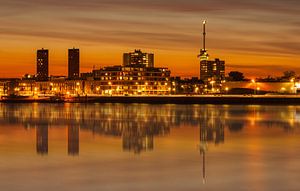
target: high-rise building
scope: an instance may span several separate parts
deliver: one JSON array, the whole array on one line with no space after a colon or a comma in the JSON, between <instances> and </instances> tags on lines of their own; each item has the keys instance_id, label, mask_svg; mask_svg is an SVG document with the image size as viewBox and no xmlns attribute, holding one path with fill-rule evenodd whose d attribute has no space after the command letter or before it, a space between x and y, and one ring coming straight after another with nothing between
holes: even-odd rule
<instances>
[{"instance_id":1,"label":"high-rise building","mask_svg":"<svg viewBox=\"0 0 300 191\"><path fill-rule=\"evenodd\" d=\"M225 80L225 61L222 61L218 59L214 59L216 60L202 60L200 63L200 79L206 83L209 82L207 83L213 82L218 84L222 83L223 80Z\"/></svg>"},{"instance_id":2,"label":"high-rise building","mask_svg":"<svg viewBox=\"0 0 300 191\"><path fill-rule=\"evenodd\" d=\"M123 64L124 66L137 65L146 65L146 67L154 67L154 54L150 53L144 53L140 50L135 50L134 52L128 53L124 53L123 58Z\"/></svg>"},{"instance_id":3,"label":"high-rise building","mask_svg":"<svg viewBox=\"0 0 300 191\"><path fill-rule=\"evenodd\" d=\"M198 56L200 59L200 80L201 80L205 83L206 87L210 89L214 92L216 91L216 92L220 91L220 88L222 83L225 79L225 61L218 59L213 60L209 60L209 56L207 52L206 45L206 21L204 21L203 24L203 47L200 51L200 53Z\"/></svg>"},{"instance_id":4,"label":"high-rise building","mask_svg":"<svg viewBox=\"0 0 300 191\"><path fill-rule=\"evenodd\" d=\"M39 81L46 81L48 80L49 72L49 51L44 49L40 49L42 50L37 50L37 68L36 79Z\"/></svg>"},{"instance_id":5,"label":"high-rise building","mask_svg":"<svg viewBox=\"0 0 300 191\"><path fill-rule=\"evenodd\" d=\"M78 49L72 48L74 49L69 49L68 54L68 78L71 79L78 79L80 75L79 73L80 71L80 53L79 49Z\"/></svg>"}]
</instances>

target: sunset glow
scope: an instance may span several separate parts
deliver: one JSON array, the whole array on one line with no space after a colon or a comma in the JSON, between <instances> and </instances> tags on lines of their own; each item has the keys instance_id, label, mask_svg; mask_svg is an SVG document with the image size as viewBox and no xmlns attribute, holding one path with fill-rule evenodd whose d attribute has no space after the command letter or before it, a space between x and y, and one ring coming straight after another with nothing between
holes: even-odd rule
<instances>
[{"instance_id":1,"label":"sunset glow","mask_svg":"<svg viewBox=\"0 0 300 191\"><path fill-rule=\"evenodd\" d=\"M250 77L272 75L279 75L285 70L293 70L300 72L299 64L300 60L299 55L300 43L299 32L300 2L291 0L276 0L272 1L262 0L243 1L233 0L213 0L209 1L197 0L162 0L87 0L83 1L75 0L1 0L0 35L0 77L20 77L25 73L35 74L36 50L44 47L50 50L50 75L67 75L67 49L74 47L80 48L81 54L81 72L91 71L94 66L98 68L105 66L122 64L122 54L139 48L146 52L153 52L155 56L155 65L161 67L168 67L172 72L173 76L179 75L188 77L199 76L199 62L197 55L201 47L202 20L207 19L207 48L211 57L226 60L226 71L237 70L244 72L246 76Z\"/></svg>"}]
</instances>

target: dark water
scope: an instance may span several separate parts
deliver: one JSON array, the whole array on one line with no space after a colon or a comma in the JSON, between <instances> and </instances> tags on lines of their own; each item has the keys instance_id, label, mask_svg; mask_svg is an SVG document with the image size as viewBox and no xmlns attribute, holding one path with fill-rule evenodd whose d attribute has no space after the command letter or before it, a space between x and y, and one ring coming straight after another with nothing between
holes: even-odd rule
<instances>
[{"instance_id":1,"label":"dark water","mask_svg":"<svg viewBox=\"0 0 300 191\"><path fill-rule=\"evenodd\" d=\"M220 190L279 191L283 190L294 191L300 191L300 107L286 106L262 106L164 105L115 104L31 104L0 104L0 190L7 191L31 191L35 190L52 191L74 191L95 190L114 191L125 190L136 191L161 190L165 191L172 190L178 191L185 190Z\"/></svg>"}]
</instances>

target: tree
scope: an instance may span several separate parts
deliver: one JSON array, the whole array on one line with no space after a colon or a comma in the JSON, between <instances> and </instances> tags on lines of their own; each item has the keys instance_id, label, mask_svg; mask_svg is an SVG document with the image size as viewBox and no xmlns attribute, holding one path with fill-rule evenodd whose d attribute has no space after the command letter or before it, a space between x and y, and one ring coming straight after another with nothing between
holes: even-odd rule
<instances>
[{"instance_id":1,"label":"tree","mask_svg":"<svg viewBox=\"0 0 300 191\"><path fill-rule=\"evenodd\" d=\"M245 80L244 75L243 73L236 71L231 71L229 74L229 79L232 81L241 81Z\"/></svg>"},{"instance_id":2,"label":"tree","mask_svg":"<svg viewBox=\"0 0 300 191\"><path fill-rule=\"evenodd\" d=\"M291 79L295 77L296 77L296 72L294 71L287 71L283 72L283 77L281 78L286 79Z\"/></svg>"}]
</instances>

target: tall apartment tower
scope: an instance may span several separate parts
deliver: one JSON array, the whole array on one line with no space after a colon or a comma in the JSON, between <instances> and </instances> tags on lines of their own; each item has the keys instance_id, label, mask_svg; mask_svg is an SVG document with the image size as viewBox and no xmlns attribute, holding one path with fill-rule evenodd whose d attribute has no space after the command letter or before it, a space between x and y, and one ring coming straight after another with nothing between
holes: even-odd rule
<instances>
[{"instance_id":1,"label":"tall apartment tower","mask_svg":"<svg viewBox=\"0 0 300 191\"><path fill-rule=\"evenodd\" d=\"M69 49L68 54L68 78L71 79L78 79L80 75L80 53L79 49L78 49L72 48L74 49Z\"/></svg>"},{"instance_id":2,"label":"tall apartment tower","mask_svg":"<svg viewBox=\"0 0 300 191\"><path fill-rule=\"evenodd\" d=\"M219 60L221 59L216 59L214 60L209 60L201 61L200 66L200 79L205 82L209 82L213 81L217 84L223 83L221 82L225 80L225 61Z\"/></svg>"},{"instance_id":3,"label":"tall apartment tower","mask_svg":"<svg viewBox=\"0 0 300 191\"><path fill-rule=\"evenodd\" d=\"M140 50L135 50L134 52L128 53L124 53L123 58L123 66L138 65L145 65L147 67L154 67L154 54L150 53L144 53Z\"/></svg>"},{"instance_id":4,"label":"tall apartment tower","mask_svg":"<svg viewBox=\"0 0 300 191\"><path fill-rule=\"evenodd\" d=\"M40 49L42 50L37 50L37 66L36 79L39 81L46 81L48 80L49 72L49 51L45 49Z\"/></svg>"}]
</instances>

